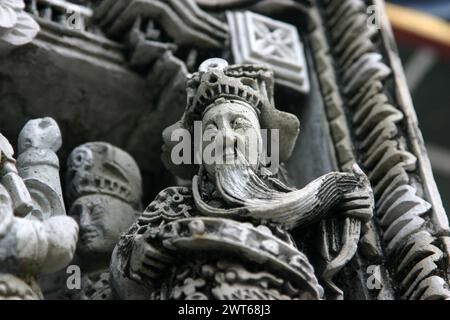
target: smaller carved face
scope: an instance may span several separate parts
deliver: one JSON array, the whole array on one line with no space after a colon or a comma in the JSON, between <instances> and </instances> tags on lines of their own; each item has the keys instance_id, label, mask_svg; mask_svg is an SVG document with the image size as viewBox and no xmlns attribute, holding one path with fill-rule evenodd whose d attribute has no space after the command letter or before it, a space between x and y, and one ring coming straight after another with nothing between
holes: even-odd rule
<instances>
[{"instance_id":1,"label":"smaller carved face","mask_svg":"<svg viewBox=\"0 0 450 320\"><path fill-rule=\"evenodd\" d=\"M128 229L134 221L136 217L136 212L130 205L114 197L106 195L90 195L79 198L75 201L72 206L69 213L78 223L80 228L79 235L79 240L77 248L77 253L82 257L89 257L97 255L108 256L111 254L122 233Z\"/></svg>"},{"instance_id":2,"label":"smaller carved face","mask_svg":"<svg viewBox=\"0 0 450 320\"><path fill-rule=\"evenodd\" d=\"M202 118L203 128L203 162L208 173L214 174L216 167L220 165L235 164L241 163L240 157L243 157L250 166L255 169L259 166L263 143L258 116L251 106L241 102L227 102L210 107Z\"/></svg>"}]
</instances>

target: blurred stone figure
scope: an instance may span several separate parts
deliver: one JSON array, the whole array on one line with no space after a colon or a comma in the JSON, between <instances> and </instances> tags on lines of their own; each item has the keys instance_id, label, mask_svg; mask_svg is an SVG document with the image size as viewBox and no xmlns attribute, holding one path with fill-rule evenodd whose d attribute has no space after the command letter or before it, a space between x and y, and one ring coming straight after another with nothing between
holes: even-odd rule
<instances>
[{"instance_id":1,"label":"blurred stone figure","mask_svg":"<svg viewBox=\"0 0 450 320\"><path fill-rule=\"evenodd\" d=\"M71 153L68 163L66 194L70 209L69 214L78 221L80 229L77 253L83 273L81 291L71 295L71 299L106 299L110 298L109 287L109 266L111 254L122 233L127 230L136 219L141 210L142 184L139 168L131 156L122 150L107 143L101 142L92 142L78 147Z\"/></svg>"},{"instance_id":2,"label":"blurred stone figure","mask_svg":"<svg viewBox=\"0 0 450 320\"><path fill-rule=\"evenodd\" d=\"M59 162L55 153L61 146L61 134L55 121L51 117L29 121L23 129L19 137L19 157L17 163L13 156L13 149L6 138L0 134L0 174L1 178L0 191L0 299L42 299L42 294L35 279L39 274L56 272L69 264L73 257L77 240L78 230L76 222L66 215L62 199L59 172Z\"/></svg>"},{"instance_id":3,"label":"blurred stone figure","mask_svg":"<svg viewBox=\"0 0 450 320\"><path fill-rule=\"evenodd\" d=\"M22 177L33 199L39 207L43 218L53 215L60 215L65 213L65 208L62 194L62 190L59 173L59 160L55 152L61 148L62 144L62 139L59 127L53 119L49 118L41 119L29 121L22 130L18 140L18 145L19 155L17 161L17 165L20 176Z\"/></svg>"}]
</instances>

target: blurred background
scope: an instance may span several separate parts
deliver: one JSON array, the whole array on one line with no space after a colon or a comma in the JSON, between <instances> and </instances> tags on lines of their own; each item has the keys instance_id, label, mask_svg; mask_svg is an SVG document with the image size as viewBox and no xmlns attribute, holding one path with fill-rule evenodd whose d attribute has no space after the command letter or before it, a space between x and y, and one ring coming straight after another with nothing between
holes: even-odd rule
<instances>
[{"instance_id":1,"label":"blurred background","mask_svg":"<svg viewBox=\"0 0 450 320\"><path fill-rule=\"evenodd\" d=\"M450 213L450 0L389 0L387 4L387 12L392 25L410 89L419 120L419 125L422 131L437 182L446 211Z\"/></svg>"}]
</instances>

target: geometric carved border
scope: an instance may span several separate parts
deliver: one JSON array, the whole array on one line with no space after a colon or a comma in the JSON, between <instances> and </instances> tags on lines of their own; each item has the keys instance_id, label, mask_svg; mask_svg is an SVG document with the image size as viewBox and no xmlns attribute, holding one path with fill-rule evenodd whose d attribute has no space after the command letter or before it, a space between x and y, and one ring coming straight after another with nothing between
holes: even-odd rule
<instances>
[{"instance_id":1,"label":"geometric carved border","mask_svg":"<svg viewBox=\"0 0 450 320\"><path fill-rule=\"evenodd\" d=\"M248 11L240 12L232 12L228 11L227 16L230 29L232 49L235 63L244 63L264 65L271 68L274 72L277 83L291 88L302 93L308 93L310 89L307 66L305 59L304 49L296 27L286 23L269 18L265 16Z\"/></svg>"},{"instance_id":2,"label":"geometric carved border","mask_svg":"<svg viewBox=\"0 0 450 320\"><path fill-rule=\"evenodd\" d=\"M389 25L384 15L381 31L367 27L367 3L359 0L348 0L336 1L324 0L318 2L322 10L312 9L310 14L312 30L310 34L316 66L338 161L341 169L346 170L355 157L354 146L361 160L361 164L371 181L376 200L376 216L372 223L381 229L383 249L388 258L387 268L394 282L395 294L401 299L450 299L448 267L448 221L444 212L435 198L439 197L438 193L430 195L427 191L434 183L430 170L426 171L427 156L423 148L409 147L421 141L420 130L404 130L405 126L411 128L412 102L409 109L400 106L396 97L408 95L406 86L392 88L392 82L399 86L401 70L393 70L389 58L391 48L385 47L385 56L376 45L382 37L385 45L392 42ZM387 277L377 298L389 300L389 281ZM368 228L361 241L367 238L377 239L373 226ZM382 1L375 0L379 8L384 8ZM394 96L387 94L388 89Z\"/></svg>"}]
</instances>

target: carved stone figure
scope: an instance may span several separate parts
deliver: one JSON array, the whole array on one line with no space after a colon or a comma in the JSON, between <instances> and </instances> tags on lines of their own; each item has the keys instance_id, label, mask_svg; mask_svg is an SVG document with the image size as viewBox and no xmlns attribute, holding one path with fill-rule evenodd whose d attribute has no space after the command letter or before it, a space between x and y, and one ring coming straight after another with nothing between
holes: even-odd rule
<instances>
[{"instance_id":1,"label":"carved stone figure","mask_svg":"<svg viewBox=\"0 0 450 320\"><path fill-rule=\"evenodd\" d=\"M202 64L199 72L193 75L188 84L188 103L183 119L163 133L166 143L164 159L174 171L185 176L193 172L188 164L174 167L167 155L173 146L172 133L181 127L193 132L195 121L201 121L205 131L212 131L212 145L227 140L231 142L212 164L202 165L192 180L192 188L174 187L162 191L128 232L123 236L116 249L111 267L114 291L121 298L135 297L157 299L322 299L325 292L317 279L322 276L316 272L308 257L298 250L288 230L307 227L333 213L344 219L350 217L360 221L367 221L372 217L373 200L368 180L357 166L352 173L329 173L300 190L289 188L264 166L261 160L252 165L246 154L235 147L238 140L244 141L253 134L258 137L257 147L262 144L261 129L280 129L280 160L285 161L290 155L299 130L299 122L295 116L275 109L273 98L273 73L266 68L253 65L240 65L228 66L224 60L212 59ZM233 164L218 161L219 157L225 160L231 158L236 160ZM258 158L263 157L263 151L258 148ZM245 142L245 150L252 146ZM349 228L358 228L356 223Z\"/></svg>"},{"instance_id":2,"label":"carved stone figure","mask_svg":"<svg viewBox=\"0 0 450 320\"><path fill-rule=\"evenodd\" d=\"M17 164L13 156L13 149L6 138L0 134L1 179L0 190L0 299L42 299L42 294L36 283L36 276L42 273L50 273L55 272L63 268L72 260L77 240L78 230L76 222L71 218L66 216L61 195L61 187L58 173L59 169L59 163L55 153L61 146L61 135L55 121L51 117L29 121L23 129L19 137L19 157Z\"/></svg>"},{"instance_id":3,"label":"carved stone figure","mask_svg":"<svg viewBox=\"0 0 450 320\"><path fill-rule=\"evenodd\" d=\"M121 234L129 228L141 212L142 183L139 169L131 156L124 151L107 143L101 142L94 142L85 144L74 149L68 160L66 194L67 199L71 206L68 214L78 221L80 230L77 252L82 268L82 286L81 291L71 295L74 299L111 299L109 287L109 266L111 254Z\"/></svg>"},{"instance_id":4,"label":"carved stone figure","mask_svg":"<svg viewBox=\"0 0 450 320\"><path fill-rule=\"evenodd\" d=\"M36 115L50 115L57 120L66 136L60 155L64 161L75 147L88 141L107 141L127 151L137 162L142 173L146 201L156 199L121 238L112 256L111 283L108 267L114 245L140 212L141 180L135 163L108 144L96 143L81 146L70 158L64 197L81 226L77 263L83 268L82 291L70 291L71 298L218 299L251 298L306 299L450 299L449 279L450 227L433 176L382 0L26 0L0 0L0 127L7 138L19 136L23 122ZM4 198L0 223L0 290L5 297L41 297L33 278L44 269L43 249L29 250L24 244L46 248L50 221L64 220L69 231L62 238L75 232L73 221L66 219L59 177L59 162L55 152L61 144L59 130L49 118L28 123L19 137L17 163L9 143L2 142L1 182ZM195 152L187 153L176 138L187 131L195 148L199 120L205 140ZM5 269L9 249L17 246L20 265L33 266L40 270L18 271L15 264ZM265 154L276 134L278 128L280 164ZM39 241L19 232L24 224L43 231ZM48 287L41 285L48 296L66 289L65 284ZM195 161L207 154L230 163ZM256 160L245 152L255 137ZM71 256L71 247L63 241L65 255ZM123 159L111 167L110 156ZM298 140L299 125L297 117L302 119L302 134ZM181 121L160 133L183 115ZM63 266L66 256L54 265ZM162 162L176 178L167 174ZM158 150L163 143L162 161Z\"/></svg>"}]
</instances>

